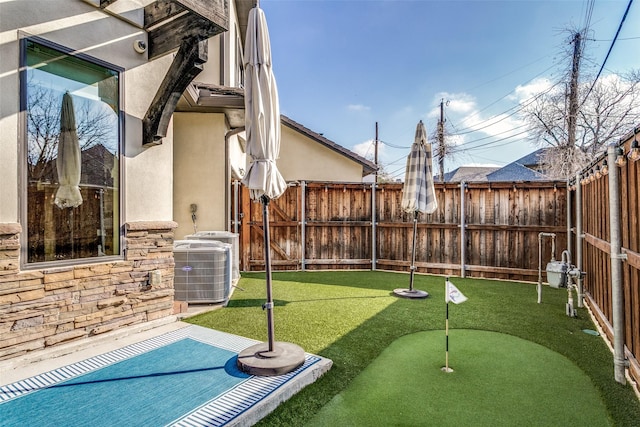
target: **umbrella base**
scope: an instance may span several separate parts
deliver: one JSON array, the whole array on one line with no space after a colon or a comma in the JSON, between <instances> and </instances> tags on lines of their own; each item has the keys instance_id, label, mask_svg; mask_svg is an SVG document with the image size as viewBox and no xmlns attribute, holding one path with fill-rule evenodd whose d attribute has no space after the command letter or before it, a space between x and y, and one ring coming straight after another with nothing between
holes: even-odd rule
<instances>
[{"instance_id":1,"label":"umbrella base","mask_svg":"<svg viewBox=\"0 0 640 427\"><path fill-rule=\"evenodd\" d=\"M398 289L394 289L393 293L397 296L406 298L417 299L426 298L429 296L428 292L414 289L412 290L405 288L396 288Z\"/></svg>"},{"instance_id":2,"label":"umbrella base","mask_svg":"<svg viewBox=\"0 0 640 427\"><path fill-rule=\"evenodd\" d=\"M305 353L303 349L295 344L284 342L275 342L273 346L273 350L269 352L269 344L265 342L250 347L242 351L238 354L237 365L239 369L251 375L264 376L274 376L286 374L300 367L305 362Z\"/></svg>"}]
</instances>

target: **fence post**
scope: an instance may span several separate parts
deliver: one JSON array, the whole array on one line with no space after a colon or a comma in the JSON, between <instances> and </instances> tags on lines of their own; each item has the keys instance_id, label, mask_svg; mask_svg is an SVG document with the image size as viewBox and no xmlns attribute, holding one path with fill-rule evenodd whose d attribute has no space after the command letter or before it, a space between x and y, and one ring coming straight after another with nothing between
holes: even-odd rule
<instances>
[{"instance_id":1,"label":"fence post","mask_svg":"<svg viewBox=\"0 0 640 427\"><path fill-rule=\"evenodd\" d=\"M305 264L306 260L306 181L301 181L300 186L301 195L300 198L301 201L300 212L301 242L300 241L301 270L305 272L306 266Z\"/></svg>"},{"instance_id":2,"label":"fence post","mask_svg":"<svg viewBox=\"0 0 640 427\"><path fill-rule=\"evenodd\" d=\"M566 208L567 241L566 242L568 252L570 253L572 257L574 256L572 240L572 219L571 214L572 210L570 200L571 202L571 189L570 180L568 177L566 184L566 200L565 204ZM579 306L581 306L581 301L579 301Z\"/></svg>"},{"instance_id":3,"label":"fence post","mask_svg":"<svg viewBox=\"0 0 640 427\"><path fill-rule=\"evenodd\" d=\"M465 190L467 185L465 181L462 181L460 185L460 195L461 199L460 208L460 237L461 277L464 278L466 277L465 265L466 249L466 241L465 230L466 226L465 221Z\"/></svg>"},{"instance_id":4,"label":"fence post","mask_svg":"<svg viewBox=\"0 0 640 427\"><path fill-rule=\"evenodd\" d=\"M377 218L376 213L376 184L375 180L372 184L371 209L371 240L372 244L371 251L371 268L374 272L376 270L377 256L377 243L376 234L377 230L376 223Z\"/></svg>"},{"instance_id":5,"label":"fence post","mask_svg":"<svg viewBox=\"0 0 640 427\"><path fill-rule=\"evenodd\" d=\"M611 249L610 247L611 269L612 301L613 327L614 335L613 339L614 355L614 372L615 380L621 384L626 384L625 371L626 365L624 351L624 327L623 323L624 317L624 306L622 286L622 261L624 257L621 251L620 209L619 178L619 170L616 166L616 148L615 144L608 145L608 164L613 165L609 173L609 204Z\"/></svg>"},{"instance_id":6,"label":"fence post","mask_svg":"<svg viewBox=\"0 0 640 427\"><path fill-rule=\"evenodd\" d=\"M582 221L582 185L580 181L580 172L578 172L576 176L576 266L579 271L583 271L583 241L584 237ZM584 297L583 286L584 280L581 274L577 279L578 287L578 307L583 308Z\"/></svg>"}]
</instances>

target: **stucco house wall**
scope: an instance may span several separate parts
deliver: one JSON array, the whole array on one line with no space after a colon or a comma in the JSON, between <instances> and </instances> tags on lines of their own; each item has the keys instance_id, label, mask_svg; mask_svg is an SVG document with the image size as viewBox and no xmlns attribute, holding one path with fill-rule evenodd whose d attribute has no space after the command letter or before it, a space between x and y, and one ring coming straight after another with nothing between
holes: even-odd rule
<instances>
[{"instance_id":1,"label":"stucco house wall","mask_svg":"<svg viewBox=\"0 0 640 427\"><path fill-rule=\"evenodd\" d=\"M40 1L22 0L0 3L0 94L0 242L0 360L18 356L27 352L105 333L123 326L173 320L173 231L177 225L173 221L172 167L173 151L171 124L162 145L149 148L142 148L142 126L141 122L172 60L171 54L148 63L146 55L138 53L132 48L135 40L147 40L143 30L141 8L145 2L124 0L117 2L117 6L130 11L121 19L98 8L99 3L76 0L54 0ZM19 49L21 36L35 36L123 68L122 78L124 86L121 108L124 121L123 172L122 227L124 252L106 262L53 263L45 268L35 268L25 265L20 237L25 231L20 221L24 188L20 178L24 168L19 153L24 137L23 114L20 110ZM149 279L151 270L160 272L160 280L150 286Z\"/></svg>"},{"instance_id":2,"label":"stucco house wall","mask_svg":"<svg viewBox=\"0 0 640 427\"><path fill-rule=\"evenodd\" d=\"M173 118L175 131L174 158L174 220L179 224L175 232L176 239L183 239L186 235L195 233L190 208L191 204L197 204L196 225L198 231L227 229L225 209L228 179L225 158L225 135L227 128L223 114L207 113L175 113Z\"/></svg>"},{"instance_id":3,"label":"stucco house wall","mask_svg":"<svg viewBox=\"0 0 640 427\"><path fill-rule=\"evenodd\" d=\"M284 179L288 181L325 181L348 182L361 182L363 178L363 166L351 159L321 144L309 137L285 125L281 125L281 145L280 156L276 163Z\"/></svg>"}]
</instances>

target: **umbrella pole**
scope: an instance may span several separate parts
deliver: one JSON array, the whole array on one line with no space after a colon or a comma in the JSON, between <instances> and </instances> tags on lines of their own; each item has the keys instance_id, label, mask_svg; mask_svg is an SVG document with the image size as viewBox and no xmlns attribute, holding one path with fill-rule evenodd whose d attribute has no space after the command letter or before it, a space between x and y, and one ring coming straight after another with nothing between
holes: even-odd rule
<instances>
[{"instance_id":1,"label":"umbrella pole","mask_svg":"<svg viewBox=\"0 0 640 427\"><path fill-rule=\"evenodd\" d=\"M417 231L417 227L418 211L414 211L413 231L412 248L412 260L410 268L410 286L408 290L413 291L414 276L415 268L416 237Z\"/></svg>"},{"instance_id":2,"label":"umbrella pole","mask_svg":"<svg viewBox=\"0 0 640 427\"><path fill-rule=\"evenodd\" d=\"M266 291L267 301L263 307L267 312L268 344L268 352L274 352L274 340L275 342L274 329L273 300L272 295L272 282L270 248L269 221L268 207L270 200L268 197L263 195L261 199L263 206L263 229L265 252L266 285Z\"/></svg>"}]
</instances>

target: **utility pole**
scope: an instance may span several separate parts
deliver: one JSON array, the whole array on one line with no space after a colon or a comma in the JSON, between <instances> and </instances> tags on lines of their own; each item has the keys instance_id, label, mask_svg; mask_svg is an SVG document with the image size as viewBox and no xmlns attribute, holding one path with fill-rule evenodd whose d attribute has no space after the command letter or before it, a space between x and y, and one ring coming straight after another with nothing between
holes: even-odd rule
<instances>
[{"instance_id":1,"label":"utility pole","mask_svg":"<svg viewBox=\"0 0 640 427\"><path fill-rule=\"evenodd\" d=\"M438 135L438 152L439 174L439 181L444 183L444 156L445 152L444 133L444 101L445 100L441 99L440 108L440 118L437 129Z\"/></svg>"},{"instance_id":2,"label":"utility pole","mask_svg":"<svg viewBox=\"0 0 640 427\"><path fill-rule=\"evenodd\" d=\"M567 160L570 151L575 147L576 130L576 126L578 110L578 82L581 51L581 32L576 32L573 39L574 48L569 91L569 108L567 120L567 130L568 134L567 143Z\"/></svg>"},{"instance_id":3,"label":"utility pole","mask_svg":"<svg viewBox=\"0 0 640 427\"><path fill-rule=\"evenodd\" d=\"M375 183L379 182L378 181L378 122L376 122L375 125L375 147L374 162L376 166L375 177Z\"/></svg>"}]
</instances>

